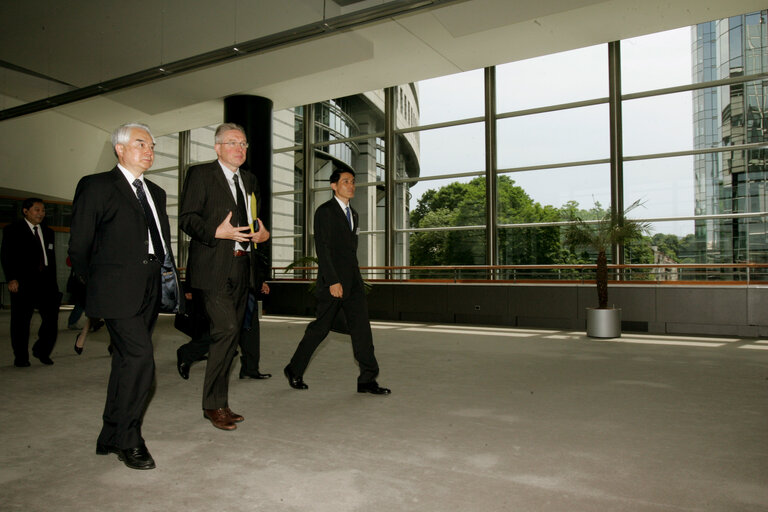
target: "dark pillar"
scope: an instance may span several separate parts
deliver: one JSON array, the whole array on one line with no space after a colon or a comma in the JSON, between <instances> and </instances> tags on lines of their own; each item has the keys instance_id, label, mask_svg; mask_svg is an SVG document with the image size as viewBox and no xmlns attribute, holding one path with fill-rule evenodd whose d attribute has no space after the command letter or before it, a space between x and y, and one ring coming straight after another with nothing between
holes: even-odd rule
<instances>
[{"instance_id":1,"label":"dark pillar","mask_svg":"<svg viewBox=\"0 0 768 512\"><path fill-rule=\"evenodd\" d=\"M246 161L241 168L252 173L256 176L260 192L259 218L267 229L271 231L272 211L271 187L272 181L272 138L273 134L272 123L272 116L273 102L267 98L250 95L237 95L224 98L224 122L230 122L235 123L243 127L249 144ZM262 254L266 256L268 263L268 268L271 269L271 253L268 249L269 245L259 247L266 249Z\"/></svg>"},{"instance_id":2,"label":"dark pillar","mask_svg":"<svg viewBox=\"0 0 768 512\"><path fill-rule=\"evenodd\" d=\"M187 170L190 164L190 155L191 135L189 130L179 132L178 153L178 172L177 197L181 198ZM176 260L177 266L186 268L188 257L188 248L190 237L183 232L177 221L177 234L178 248L176 252ZM177 207L177 218L179 212Z\"/></svg>"},{"instance_id":3,"label":"dark pillar","mask_svg":"<svg viewBox=\"0 0 768 512\"><path fill-rule=\"evenodd\" d=\"M314 152L315 132L314 128L315 110L315 104L303 105L303 135L302 150L304 157L304 163L303 170L304 174L303 181L302 221L303 225L302 244L303 251L302 256L311 256L313 253L313 241L310 234L313 218L313 212L314 196L313 191L315 176L315 163ZM305 279L309 277L309 271L306 271Z\"/></svg>"},{"instance_id":4,"label":"dark pillar","mask_svg":"<svg viewBox=\"0 0 768 512\"><path fill-rule=\"evenodd\" d=\"M611 207L614 216L623 213L624 209L623 184L623 149L622 118L621 58L619 41L609 42L608 48L609 68L609 109L610 131L610 145ZM614 245L612 252L612 263L623 264L624 260L623 246Z\"/></svg>"},{"instance_id":5,"label":"dark pillar","mask_svg":"<svg viewBox=\"0 0 768 512\"><path fill-rule=\"evenodd\" d=\"M485 99L485 147L486 195L486 264L492 266L499 265L498 251L497 204L498 199L497 184L497 161L496 100L496 67L489 67L484 69ZM488 275L490 279L494 279L497 274L497 270L491 270Z\"/></svg>"},{"instance_id":6,"label":"dark pillar","mask_svg":"<svg viewBox=\"0 0 768 512\"><path fill-rule=\"evenodd\" d=\"M385 257L384 266L391 267L395 265L395 252L397 232L395 218L396 174L397 170L396 136L395 136L398 91L396 87L385 88L385 108L384 112L385 118L385 189L386 193L385 208ZM386 269L386 278L393 278L393 272L391 268Z\"/></svg>"},{"instance_id":7,"label":"dark pillar","mask_svg":"<svg viewBox=\"0 0 768 512\"><path fill-rule=\"evenodd\" d=\"M249 144L246 161L242 168L253 173L257 179L261 195L260 218L267 229L271 229L271 215L272 153L272 114L273 102L266 98L249 95L237 95L224 98L224 122L236 123L244 128Z\"/></svg>"}]
</instances>

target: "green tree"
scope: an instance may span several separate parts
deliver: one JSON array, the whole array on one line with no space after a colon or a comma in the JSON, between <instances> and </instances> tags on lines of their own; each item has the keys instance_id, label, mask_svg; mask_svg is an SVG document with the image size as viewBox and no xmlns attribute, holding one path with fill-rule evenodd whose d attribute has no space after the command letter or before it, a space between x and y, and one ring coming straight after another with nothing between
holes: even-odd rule
<instances>
[{"instance_id":1,"label":"green tree","mask_svg":"<svg viewBox=\"0 0 768 512\"><path fill-rule=\"evenodd\" d=\"M485 225L486 188L484 178L476 178L467 183L455 182L436 190L431 189L423 194L410 216L411 226L419 228L459 226ZM411 265L460 265L481 264L485 263L485 229L474 230L422 232L411 235ZM501 229L499 233L499 261L503 264L559 263L560 255L559 229L555 227L537 228L513 228ZM500 176L498 182L498 219L501 224L548 222L558 221L560 217L559 210L550 206L542 206L531 199L526 192L507 176Z\"/></svg>"}]
</instances>

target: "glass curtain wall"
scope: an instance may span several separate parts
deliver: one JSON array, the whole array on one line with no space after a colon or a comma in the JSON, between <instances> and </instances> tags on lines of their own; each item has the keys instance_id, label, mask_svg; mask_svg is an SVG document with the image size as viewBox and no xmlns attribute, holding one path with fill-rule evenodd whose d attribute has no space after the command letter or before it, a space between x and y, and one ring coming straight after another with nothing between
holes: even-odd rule
<instances>
[{"instance_id":1,"label":"glass curtain wall","mask_svg":"<svg viewBox=\"0 0 768 512\"><path fill-rule=\"evenodd\" d=\"M334 170L354 170L356 177L357 189L352 204L359 214L360 225L358 255L362 266L372 266L384 260L385 240L384 145L384 90L377 90L276 112L273 121L274 166L273 171L273 266L286 266L304 257L305 243L312 253L313 242L311 222L305 212L313 212L318 206L332 197L329 179ZM311 154L311 160L305 160L305 153Z\"/></svg>"},{"instance_id":2,"label":"glass curtain wall","mask_svg":"<svg viewBox=\"0 0 768 512\"><path fill-rule=\"evenodd\" d=\"M359 258L362 266L405 265L481 265L490 260L513 266L594 262L594 255L564 245L564 225L574 216L593 219L618 201L611 194L608 45L599 45L494 67L494 87L487 87L482 69L274 112L274 146L272 236L273 266L283 267L312 252L311 221L315 207L332 197L328 180L333 169L355 169L358 187L353 203L361 218ZM643 241L624 248L625 263L728 263L768 261L768 170L766 166L768 51L766 32L768 10L619 42L622 176L621 204L643 203L632 215L651 224L651 232ZM191 162L213 159L213 126L191 131ZM394 140L390 169L385 169L386 140ZM486 118L495 123L495 145L489 145ZM386 205L386 185L392 182L394 204ZM158 174L177 172L170 165L156 163ZM394 244L394 257L387 261L386 240ZM493 176L494 196L487 193L488 176ZM392 94L392 112L385 108L386 93ZM488 208L487 197L496 197L495 208ZM496 233L495 243L488 243L488 233ZM496 250L489 259L488 246Z\"/></svg>"},{"instance_id":3,"label":"glass curtain wall","mask_svg":"<svg viewBox=\"0 0 768 512\"><path fill-rule=\"evenodd\" d=\"M407 188L409 214L394 227L409 233L411 265L470 265L484 263L485 172L495 172L497 192L496 216L498 263L520 265L587 263L595 256L564 246L561 225L574 215L587 219L594 218L611 206L608 53L607 44L495 66L496 169L485 169L482 73L472 72L420 82L420 125L409 133L420 134L422 172L418 178L400 182ZM625 263L717 263L766 262L768 195L765 163L766 123L766 11L675 30L620 42L623 188L620 204L643 203L632 216L649 222L652 230L642 243L629 244L624 255Z\"/></svg>"}]
</instances>

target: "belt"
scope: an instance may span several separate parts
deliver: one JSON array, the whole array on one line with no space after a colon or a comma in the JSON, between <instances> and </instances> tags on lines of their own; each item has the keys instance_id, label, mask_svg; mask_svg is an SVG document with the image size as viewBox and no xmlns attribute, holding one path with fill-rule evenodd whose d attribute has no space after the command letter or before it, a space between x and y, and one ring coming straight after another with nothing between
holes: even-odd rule
<instances>
[{"instance_id":1,"label":"belt","mask_svg":"<svg viewBox=\"0 0 768 512\"><path fill-rule=\"evenodd\" d=\"M233 253L234 257L238 257L245 256L249 253L248 252L243 250L234 250Z\"/></svg>"}]
</instances>

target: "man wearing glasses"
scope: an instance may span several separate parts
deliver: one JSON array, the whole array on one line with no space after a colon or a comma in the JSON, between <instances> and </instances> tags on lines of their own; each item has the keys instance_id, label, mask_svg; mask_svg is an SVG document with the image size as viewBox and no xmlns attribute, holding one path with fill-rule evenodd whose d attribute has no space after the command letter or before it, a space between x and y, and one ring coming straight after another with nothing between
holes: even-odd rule
<instances>
[{"instance_id":1,"label":"man wearing glasses","mask_svg":"<svg viewBox=\"0 0 768 512\"><path fill-rule=\"evenodd\" d=\"M230 409L228 401L229 376L245 315L248 288L255 288L258 281L255 248L254 244L269 240L269 234L251 207L254 202L257 206L261 204L257 182L253 174L241 172L240 167L246 160L248 144L243 128L233 123L224 123L216 129L214 146L218 159L209 163L190 167L186 176L181 198L179 221L181 229L191 237L187 269L187 279L195 297L200 298L210 321L210 333L211 341L204 382L202 407L204 415L216 428L233 431L244 418Z\"/></svg>"}]
</instances>

